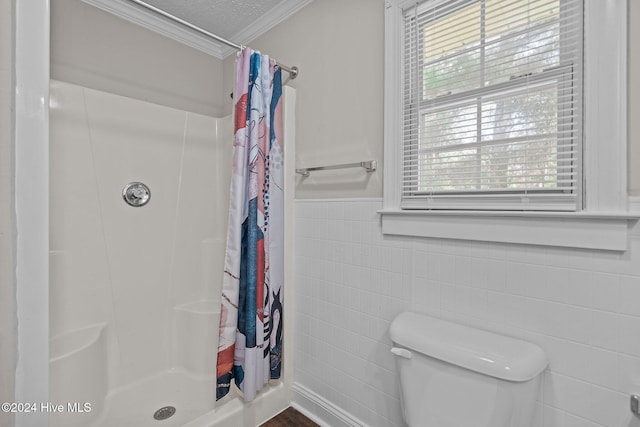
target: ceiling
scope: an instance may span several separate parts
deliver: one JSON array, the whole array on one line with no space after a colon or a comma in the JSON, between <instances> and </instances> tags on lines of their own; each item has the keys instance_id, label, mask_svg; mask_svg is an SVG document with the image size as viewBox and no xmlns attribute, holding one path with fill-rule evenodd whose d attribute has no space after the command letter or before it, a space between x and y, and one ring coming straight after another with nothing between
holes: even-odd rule
<instances>
[{"instance_id":1,"label":"ceiling","mask_svg":"<svg viewBox=\"0 0 640 427\"><path fill-rule=\"evenodd\" d=\"M145 3L166 13L237 44L246 45L312 1L313 0L82 0L85 2L132 22L222 59L237 50L212 39L145 7L138 3Z\"/></svg>"}]
</instances>

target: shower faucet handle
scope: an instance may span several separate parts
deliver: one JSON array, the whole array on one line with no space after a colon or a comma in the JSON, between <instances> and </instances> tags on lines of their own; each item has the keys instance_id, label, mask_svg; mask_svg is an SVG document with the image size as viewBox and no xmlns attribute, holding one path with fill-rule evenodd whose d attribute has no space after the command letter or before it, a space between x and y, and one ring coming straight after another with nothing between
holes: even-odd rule
<instances>
[{"instance_id":1,"label":"shower faucet handle","mask_svg":"<svg viewBox=\"0 0 640 427\"><path fill-rule=\"evenodd\" d=\"M149 202L150 198L150 191L148 187L144 184L140 182L131 182L126 185L123 190L122 194L123 198L128 205L135 207L139 207L143 206Z\"/></svg>"}]
</instances>

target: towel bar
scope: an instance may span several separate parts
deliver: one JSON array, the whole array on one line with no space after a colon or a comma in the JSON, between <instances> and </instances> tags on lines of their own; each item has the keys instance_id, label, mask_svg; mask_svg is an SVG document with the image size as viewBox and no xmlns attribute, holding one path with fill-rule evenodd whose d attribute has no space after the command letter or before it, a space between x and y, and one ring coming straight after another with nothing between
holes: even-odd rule
<instances>
[{"instance_id":1,"label":"towel bar","mask_svg":"<svg viewBox=\"0 0 640 427\"><path fill-rule=\"evenodd\" d=\"M312 167L306 168L296 169L296 173L300 174L304 177L308 177L312 171L339 169L347 168L360 167L364 168L368 172L374 172L377 168L377 160L367 160L369 161L364 161L352 163L335 165Z\"/></svg>"}]
</instances>

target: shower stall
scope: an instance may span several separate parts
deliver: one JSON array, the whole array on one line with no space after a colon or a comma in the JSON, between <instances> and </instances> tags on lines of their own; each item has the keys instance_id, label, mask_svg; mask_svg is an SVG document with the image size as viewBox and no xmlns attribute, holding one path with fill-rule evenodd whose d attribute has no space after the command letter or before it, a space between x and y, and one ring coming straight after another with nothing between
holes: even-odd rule
<instances>
[{"instance_id":1,"label":"shower stall","mask_svg":"<svg viewBox=\"0 0 640 427\"><path fill-rule=\"evenodd\" d=\"M285 370L282 380L263 391L249 406L233 393L215 403L215 368L227 221L233 133L233 117L209 117L53 80L50 86L50 186L49 401L65 405L65 411L49 415L50 426L83 426L110 427L256 425L287 406L291 399L291 321L285 323ZM295 92L290 88L284 88L285 157L293 160ZM294 170L290 162L285 162L285 224L292 224ZM285 312L291 301L292 265L285 265ZM292 259L292 229L285 229L285 259Z\"/></svg>"}]
</instances>

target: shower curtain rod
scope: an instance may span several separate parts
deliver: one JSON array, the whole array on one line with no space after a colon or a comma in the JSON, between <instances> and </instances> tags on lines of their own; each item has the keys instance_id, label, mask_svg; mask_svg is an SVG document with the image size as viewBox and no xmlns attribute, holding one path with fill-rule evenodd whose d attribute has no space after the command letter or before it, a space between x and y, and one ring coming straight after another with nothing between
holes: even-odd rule
<instances>
[{"instance_id":1,"label":"shower curtain rod","mask_svg":"<svg viewBox=\"0 0 640 427\"><path fill-rule=\"evenodd\" d=\"M184 20L168 13L161 9L160 9L141 0L129 0L129 1L158 14L166 18L189 28L201 34L238 50L242 50L245 46L237 44L222 37L207 31ZM275 63L283 70L289 73L290 79L295 79L299 72L298 66L293 66L289 67L278 62Z\"/></svg>"}]
</instances>

